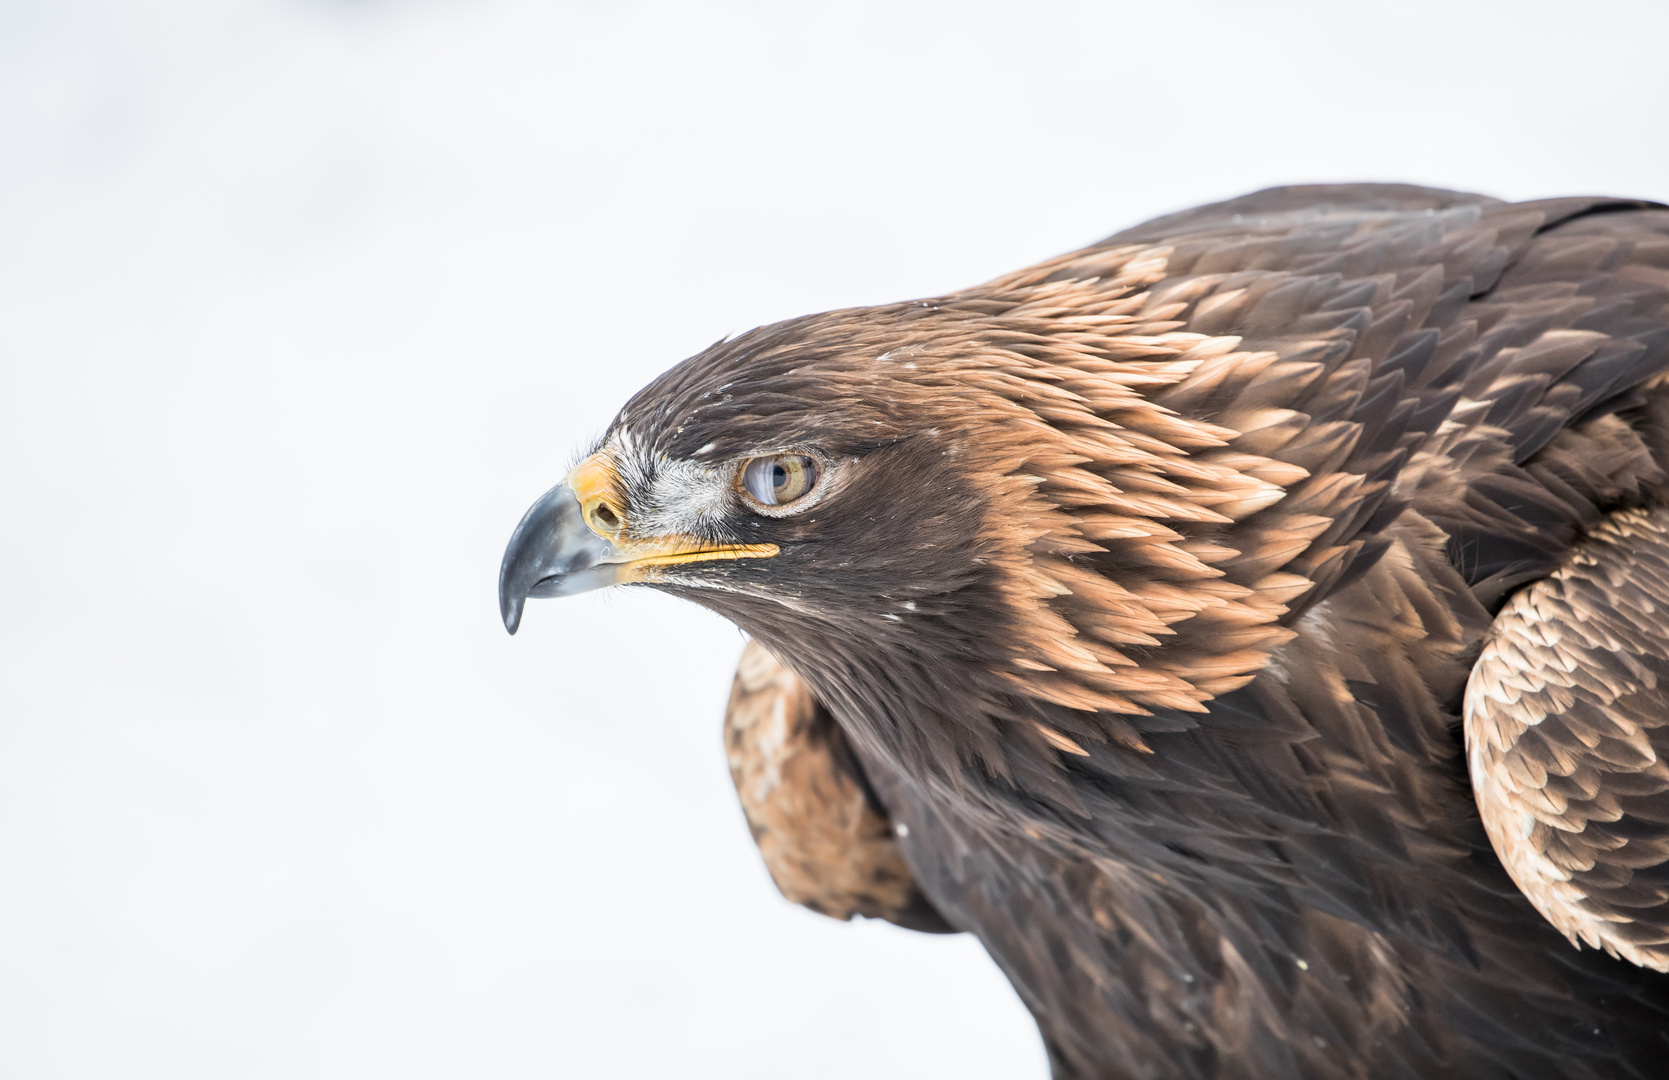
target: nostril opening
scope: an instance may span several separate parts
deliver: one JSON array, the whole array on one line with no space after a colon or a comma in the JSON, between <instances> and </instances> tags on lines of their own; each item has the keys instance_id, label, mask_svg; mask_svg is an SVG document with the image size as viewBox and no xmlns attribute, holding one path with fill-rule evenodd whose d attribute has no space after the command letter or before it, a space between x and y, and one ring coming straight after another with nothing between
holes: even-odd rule
<instances>
[{"instance_id":1,"label":"nostril opening","mask_svg":"<svg viewBox=\"0 0 1669 1080\"><path fill-rule=\"evenodd\" d=\"M604 502L594 507L593 516L598 524L609 530L618 529L621 523L619 517L615 511Z\"/></svg>"}]
</instances>

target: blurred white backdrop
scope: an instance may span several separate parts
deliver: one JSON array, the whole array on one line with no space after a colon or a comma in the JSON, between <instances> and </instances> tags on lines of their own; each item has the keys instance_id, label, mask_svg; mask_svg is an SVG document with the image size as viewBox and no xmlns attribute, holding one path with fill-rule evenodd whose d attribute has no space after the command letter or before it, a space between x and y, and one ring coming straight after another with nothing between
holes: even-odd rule
<instances>
[{"instance_id":1,"label":"blurred white backdrop","mask_svg":"<svg viewBox=\"0 0 1669 1080\"><path fill-rule=\"evenodd\" d=\"M1161 212L1279 182L1390 178L1524 197L1589 192L1669 198L1669 4L1393 3L654 3L7 0L0 7L0 1074L10 1078L1043 1077L1043 1054L1024 1010L974 941L822 920L779 899L751 847L725 768L718 723L740 637L714 616L649 593L535 603L515 640L498 625L497 560L518 517L629 393L657 372L726 333L813 310L933 294L978 282Z\"/></svg>"}]
</instances>

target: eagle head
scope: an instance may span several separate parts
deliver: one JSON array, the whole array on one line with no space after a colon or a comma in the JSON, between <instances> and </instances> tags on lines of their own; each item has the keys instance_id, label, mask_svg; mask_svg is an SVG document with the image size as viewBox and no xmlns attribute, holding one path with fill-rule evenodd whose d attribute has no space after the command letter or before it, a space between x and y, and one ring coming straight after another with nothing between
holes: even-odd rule
<instances>
[{"instance_id":1,"label":"eagle head","mask_svg":"<svg viewBox=\"0 0 1669 1080\"><path fill-rule=\"evenodd\" d=\"M1287 632L1273 624L1310 582L1244 556L1234 526L1273 505L1304 471L1233 447L1239 432L1186 407L1259 369L1260 356L1233 352L1237 340L1177 331L1180 302L1152 292L1164 261L1138 245L1081 252L951 297L790 319L719 343L669 370L626 403L593 451L526 513L501 564L500 606L512 634L528 597L562 596L614 584L644 584L691 599L732 619L801 675L842 719L878 713L878 731L939 729L947 743L989 760L1011 724L1052 753L1082 753L1094 742L1147 750L1131 718L1202 711L1205 700L1246 682Z\"/></svg>"}]
</instances>

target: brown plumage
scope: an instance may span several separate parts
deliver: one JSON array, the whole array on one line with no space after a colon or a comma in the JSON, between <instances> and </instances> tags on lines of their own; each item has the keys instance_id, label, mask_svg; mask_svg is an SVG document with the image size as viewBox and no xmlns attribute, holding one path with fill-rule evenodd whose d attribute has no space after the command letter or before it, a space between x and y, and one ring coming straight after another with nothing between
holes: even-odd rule
<instances>
[{"instance_id":1,"label":"brown plumage","mask_svg":"<svg viewBox=\"0 0 1669 1080\"><path fill-rule=\"evenodd\" d=\"M1516 593L1498 615L1469 681L1464 717L1471 775L1485 828L1512 878L1542 914L1571 939L1660 971L1669 971L1669 768L1662 756L1669 747L1669 709L1669 512L1656 508L1619 511L1595 526L1555 573Z\"/></svg>"},{"instance_id":2,"label":"brown plumage","mask_svg":"<svg viewBox=\"0 0 1669 1080\"><path fill-rule=\"evenodd\" d=\"M724 721L726 751L735 785L753 836L773 880L786 898L832 918L847 920L856 915L885 919L912 929L934 932L952 931L921 892L899 852L895 828L868 785L839 728L801 680L756 643L749 643L738 667Z\"/></svg>"},{"instance_id":3,"label":"brown plumage","mask_svg":"<svg viewBox=\"0 0 1669 1080\"><path fill-rule=\"evenodd\" d=\"M744 803L783 891L843 915L910 895L888 869L884 902L874 872L895 851L938 918L979 936L1037 1018L1058 1077L1657 1077L1669 1055L1669 915L1669 728L1660 676L1669 660L1669 211L1632 200L1585 198L1522 203L1388 184L1272 190L1150 222L1086 249L948 297L794 319L725 341L673 368L628 403L592 455L528 514L506 554L500 597L513 628L524 597L636 582L688 597L733 619L786 668L769 681L797 717L829 716L834 736L789 759L733 716L730 746ZM774 767L782 781L761 800L750 786Z\"/></svg>"}]
</instances>

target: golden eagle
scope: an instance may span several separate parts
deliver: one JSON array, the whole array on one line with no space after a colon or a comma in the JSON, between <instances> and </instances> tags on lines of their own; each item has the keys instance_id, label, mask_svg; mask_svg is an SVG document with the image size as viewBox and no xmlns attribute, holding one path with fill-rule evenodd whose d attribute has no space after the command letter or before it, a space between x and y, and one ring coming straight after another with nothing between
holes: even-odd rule
<instances>
[{"instance_id":1,"label":"golden eagle","mask_svg":"<svg viewBox=\"0 0 1669 1080\"><path fill-rule=\"evenodd\" d=\"M1057 1078L1640 1078L1669 1076L1669 517L1669 208L1621 198L1568 198L1519 203L1397 184L1278 188L1158 219L1072 253L945 297L800 317L720 342L669 370L627 403L597 446L522 519L501 565L501 613L513 633L526 598L643 583L724 614L749 634L726 731L736 782L762 852L785 895L822 911L977 934L1037 1019Z\"/></svg>"}]
</instances>

